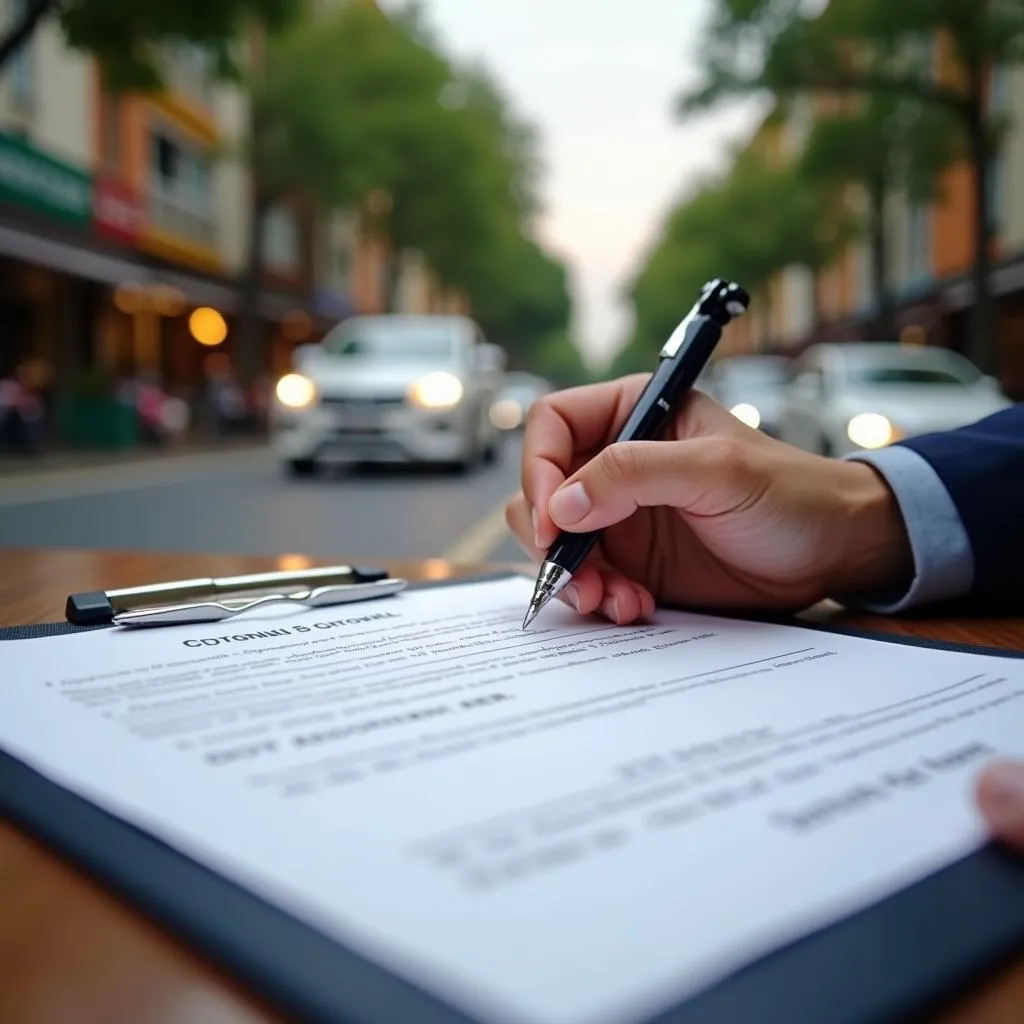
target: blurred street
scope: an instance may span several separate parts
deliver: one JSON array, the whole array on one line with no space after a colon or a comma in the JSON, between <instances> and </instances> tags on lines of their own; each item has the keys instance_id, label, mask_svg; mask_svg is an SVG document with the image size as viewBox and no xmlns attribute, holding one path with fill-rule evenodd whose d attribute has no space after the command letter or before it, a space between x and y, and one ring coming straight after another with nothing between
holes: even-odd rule
<instances>
[{"instance_id":1,"label":"blurred street","mask_svg":"<svg viewBox=\"0 0 1024 1024\"><path fill-rule=\"evenodd\" d=\"M509 438L497 464L460 476L420 469L369 469L299 481L286 480L269 452L257 446L237 451L175 456L138 463L48 470L0 478L0 535L6 545L279 555L287 562L289 553L364 560L446 557L455 561L520 560L523 554L506 531L500 506L518 487L519 440Z\"/></svg>"},{"instance_id":2,"label":"blurred street","mask_svg":"<svg viewBox=\"0 0 1024 1024\"><path fill-rule=\"evenodd\" d=\"M506 533L500 508L518 486L519 434L531 403L549 391L647 371L708 278L726 276L750 293L749 309L728 326L700 383L741 421L798 448L834 458L979 421L1024 397L1024 6L926 4L893 21L889 4L650 4L645 16L612 4L581 17L571 4L547 4L541 22L514 6L431 0L410 21L396 4L246 0L216 5L223 16L211 27L204 5L174 4L154 23L126 15L142 1L91 0L85 25L75 4L0 0L0 545L252 554L358 559L445 558L468 563L521 557ZM337 458L415 467L322 473ZM610 76L605 54L638 62ZM460 474L426 469L437 464L479 468Z\"/></svg>"}]
</instances>

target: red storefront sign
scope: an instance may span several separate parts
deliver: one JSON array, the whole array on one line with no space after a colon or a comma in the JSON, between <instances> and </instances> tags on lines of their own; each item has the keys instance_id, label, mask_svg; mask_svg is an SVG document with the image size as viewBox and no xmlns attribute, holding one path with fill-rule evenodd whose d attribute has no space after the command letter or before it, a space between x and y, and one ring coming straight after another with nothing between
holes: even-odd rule
<instances>
[{"instance_id":1,"label":"red storefront sign","mask_svg":"<svg viewBox=\"0 0 1024 1024\"><path fill-rule=\"evenodd\" d=\"M119 179L100 176L96 179L94 189L94 227L97 233L120 243L130 245L136 245L141 230L142 210L138 195L134 189Z\"/></svg>"}]
</instances>

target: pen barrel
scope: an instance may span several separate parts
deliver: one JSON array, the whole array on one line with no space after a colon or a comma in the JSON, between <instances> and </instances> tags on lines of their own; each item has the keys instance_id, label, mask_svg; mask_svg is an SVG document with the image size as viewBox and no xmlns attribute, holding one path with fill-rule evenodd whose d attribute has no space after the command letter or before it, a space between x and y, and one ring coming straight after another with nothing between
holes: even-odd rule
<instances>
[{"instance_id":1,"label":"pen barrel","mask_svg":"<svg viewBox=\"0 0 1024 1024\"><path fill-rule=\"evenodd\" d=\"M699 317L688 323L685 337L675 355L663 356L618 435L616 442L656 440L670 420L706 365L722 334L721 326L709 317ZM562 533L547 555L547 559L574 574L600 538L601 530L583 533Z\"/></svg>"},{"instance_id":2,"label":"pen barrel","mask_svg":"<svg viewBox=\"0 0 1024 1024\"><path fill-rule=\"evenodd\" d=\"M357 578L352 566L334 566L301 570L278 571L230 577L192 579L107 591L110 605L115 612L130 611L156 604L176 603L197 598L216 599L238 595L255 597L278 593L296 593L320 586L351 584Z\"/></svg>"},{"instance_id":3,"label":"pen barrel","mask_svg":"<svg viewBox=\"0 0 1024 1024\"><path fill-rule=\"evenodd\" d=\"M675 355L663 357L619 433L616 442L655 440L671 419L707 364L722 334L721 326L710 318L704 317L691 323L686 338Z\"/></svg>"}]
</instances>

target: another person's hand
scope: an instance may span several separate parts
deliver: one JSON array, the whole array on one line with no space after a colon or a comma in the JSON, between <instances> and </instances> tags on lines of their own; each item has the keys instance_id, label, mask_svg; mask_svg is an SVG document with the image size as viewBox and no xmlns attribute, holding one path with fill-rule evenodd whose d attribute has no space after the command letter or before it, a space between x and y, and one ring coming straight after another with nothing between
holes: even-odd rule
<instances>
[{"instance_id":1,"label":"another person's hand","mask_svg":"<svg viewBox=\"0 0 1024 1024\"><path fill-rule=\"evenodd\" d=\"M993 835L1024 853L1024 762L1001 761L988 767L981 775L977 789L977 797L980 808Z\"/></svg>"},{"instance_id":2,"label":"another person's hand","mask_svg":"<svg viewBox=\"0 0 1024 1024\"><path fill-rule=\"evenodd\" d=\"M604 529L600 544L561 596L583 613L598 611L622 625L652 612L655 601L715 608L802 608L826 596L909 585L913 558L895 499L880 475L866 464L829 459L803 452L746 426L706 396L693 391L660 441L612 444L646 381L646 376L633 377L564 391L542 398L531 408L524 436L522 492L507 508L508 525L530 556L540 561L560 529L575 532Z\"/></svg>"}]
</instances>

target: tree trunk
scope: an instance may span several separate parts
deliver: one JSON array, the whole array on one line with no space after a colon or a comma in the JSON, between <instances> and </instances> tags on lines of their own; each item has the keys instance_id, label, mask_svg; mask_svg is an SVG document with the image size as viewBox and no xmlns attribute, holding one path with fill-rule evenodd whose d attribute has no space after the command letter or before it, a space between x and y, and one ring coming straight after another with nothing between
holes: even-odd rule
<instances>
[{"instance_id":1,"label":"tree trunk","mask_svg":"<svg viewBox=\"0 0 1024 1024\"><path fill-rule=\"evenodd\" d=\"M774 340L771 338L772 326L772 314L770 296L766 287L759 296L761 336L759 346L760 351L768 350Z\"/></svg>"},{"instance_id":2,"label":"tree trunk","mask_svg":"<svg viewBox=\"0 0 1024 1024\"><path fill-rule=\"evenodd\" d=\"M992 298L990 292L990 251L991 233L989 181L988 173L992 156L989 143L983 98L984 94L982 69L978 65L969 72L973 97L966 114L969 154L972 165L972 198L975 221L974 260L972 275L974 290L974 305L971 318L968 355L984 373L994 374L998 372Z\"/></svg>"},{"instance_id":3,"label":"tree trunk","mask_svg":"<svg viewBox=\"0 0 1024 1024\"><path fill-rule=\"evenodd\" d=\"M247 261L243 275L241 292L242 304L240 320L241 329L236 354L237 363L236 370L240 384L244 387L249 386L262 368L264 329L260 307L260 300L262 289L262 239L265 219L271 203L271 198L254 184L249 213L250 217Z\"/></svg>"},{"instance_id":4,"label":"tree trunk","mask_svg":"<svg viewBox=\"0 0 1024 1024\"><path fill-rule=\"evenodd\" d=\"M815 339L819 338L825 325L825 319L819 293L819 286L820 268L810 266L810 290L811 310L812 332Z\"/></svg>"},{"instance_id":5,"label":"tree trunk","mask_svg":"<svg viewBox=\"0 0 1024 1024\"><path fill-rule=\"evenodd\" d=\"M875 302L875 316L874 331L879 341L895 337L894 322L894 306L889 285L888 248L885 230L886 187L884 181L880 179L870 184L869 191L869 225L872 283Z\"/></svg>"},{"instance_id":6,"label":"tree trunk","mask_svg":"<svg viewBox=\"0 0 1024 1024\"><path fill-rule=\"evenodd\" d=\"M14 58L23 45L28 42L42 20L58 7L58 0L32 0L21 19L0 41L0 71L7 62Z\"/></svg>"}]
</instances>

